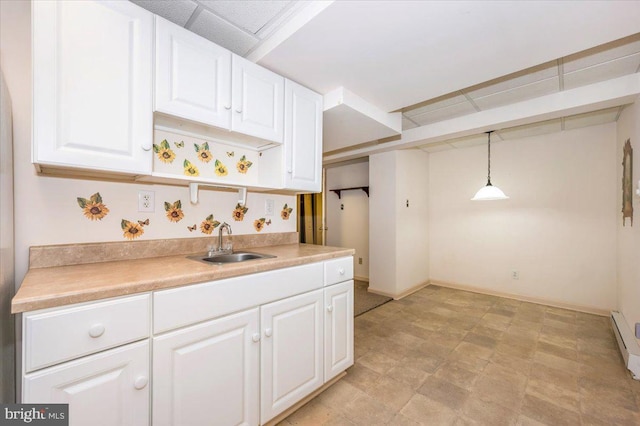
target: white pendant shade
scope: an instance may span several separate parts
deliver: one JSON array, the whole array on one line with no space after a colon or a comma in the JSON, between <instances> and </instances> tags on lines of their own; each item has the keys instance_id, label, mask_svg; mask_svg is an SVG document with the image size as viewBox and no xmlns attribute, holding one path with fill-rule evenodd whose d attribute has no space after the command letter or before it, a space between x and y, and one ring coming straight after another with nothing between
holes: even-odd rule
<instances>
[{"instance_id":1,"label":"white pendant shade","mask_svg":"<svg viewBox=\"0 0 640 426\"><path fill-rule=\"evenodd\" d=\"M471 200L473 201L492 200L500 200L509 199L509 197L504 194L504 192L497 187L489 184L480 189Z\"/></svg>"},{"instance_id":2,"label":"white pendant shade","mask_svg":"<svg viewBox=\"0 0 640 426\"><path fill-rule=\"evenodd\" d=\"M505 195L503 191L496 187L492 185L491 180L491 154L490 146L491 140L491 131L487 132L488 138L488 165L487 184L479 190L471 200L474 201L502 200L509 199L509 197Z\"/></svg>"}]
</instances>

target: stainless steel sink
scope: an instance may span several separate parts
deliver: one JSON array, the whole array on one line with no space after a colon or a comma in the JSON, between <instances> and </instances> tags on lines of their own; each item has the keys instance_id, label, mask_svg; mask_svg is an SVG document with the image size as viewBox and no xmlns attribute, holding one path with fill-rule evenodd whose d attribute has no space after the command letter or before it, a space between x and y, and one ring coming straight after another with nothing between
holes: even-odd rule
<instances>
[{"instance_id":1,"label":"stainless steel sink","mask_svg":"<svg viewBox=\"0 0 640 426\"><path fill-rule=\"evenodd\" d=\"M188 256L188 258L199 261L216 264L221 264L243 262L251 260L270 258L274 258L277 256L263 254L259 253L249 252L234 252L232 253L227 253L217 254L212 256L204 255L192 256Z\"/></svg>"}]
</instances>

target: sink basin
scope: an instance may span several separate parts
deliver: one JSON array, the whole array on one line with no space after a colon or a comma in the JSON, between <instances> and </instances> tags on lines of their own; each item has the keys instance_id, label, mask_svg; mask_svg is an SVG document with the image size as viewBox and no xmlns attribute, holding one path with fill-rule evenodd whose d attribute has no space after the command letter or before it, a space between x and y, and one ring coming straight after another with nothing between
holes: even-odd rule
<instances>
[{"instance_id":1,"label":"sink basin","mask_svg":"<svg viewBox=\"0 0 640 426\"><path fill-rule=\"evenodd\" d=\"M277 256L263 254L259 253L249 252L235 252L231 253L218 254L213 256L202 255L196 256L189 256L188 258L204 262L216 264L234 263L241 262L258 259L273 258Z\"/></svg>"}]
</instances>

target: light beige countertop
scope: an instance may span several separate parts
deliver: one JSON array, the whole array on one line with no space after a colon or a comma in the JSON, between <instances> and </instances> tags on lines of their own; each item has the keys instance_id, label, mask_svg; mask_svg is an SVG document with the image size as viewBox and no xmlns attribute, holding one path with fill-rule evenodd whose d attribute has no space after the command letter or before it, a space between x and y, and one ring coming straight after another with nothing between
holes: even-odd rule
<instances>
[{"instance_id":1,"label":"light beige countertop","mask_svg":"<svg viewBox=\"0 0 640 426\"><path fill-rule=\"evenodd\" d=\"M255 273L353 255L354 249L341 248L294 243L277 245L253 247L245 247L246 250L276 256L275 258L259 259L236 263L224 264L209 264L187 258L185 254L112 261L46 267L30 268L12 302L12 313L16 313L145 292ZM202 250L191 254L203 254Z\"/></svg>"}]
</instances>

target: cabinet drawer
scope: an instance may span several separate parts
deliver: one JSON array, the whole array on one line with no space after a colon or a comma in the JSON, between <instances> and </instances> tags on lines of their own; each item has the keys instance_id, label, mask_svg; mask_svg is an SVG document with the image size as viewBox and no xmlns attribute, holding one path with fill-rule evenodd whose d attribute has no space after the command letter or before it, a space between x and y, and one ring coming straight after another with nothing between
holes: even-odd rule
<instances>
[{"instance_id":1,"label":"cabinet drawer","mask_svg":"<svg viewBox=\"0 0 640 426\"><path fill-rule=\"evenodd\" d=\"M27 372L133 341L148 337L150 333L150 295L144 294L130 297L114 299L102 302L82 304L71 307L28 313L23 316L23 327L25 351L25 371Z\"/></svg>"},{"instance_id":2,"label":"cabinet drawer","mask_svg":"<svg viewBox=\"0 0 640 426\"><path fill-rule=\"evenodd\" d=\"M334 284L340 282L353 279L353 256L341 258L326 261L324 263L324 284L325 286Z\"/></svg>"},{"instance_id":3,"label":"cabinet drawer","mask_svg":"<svg viewBox=\"0 0 640 426\"><path fill-rule=\"evenodd\" d=\"M155 292L154 296L154 334L158 334L163 332L232 313L270 302L317 289L322 288L322 262L309 264L215 281Z\"/></svg>"}]
</instances>

